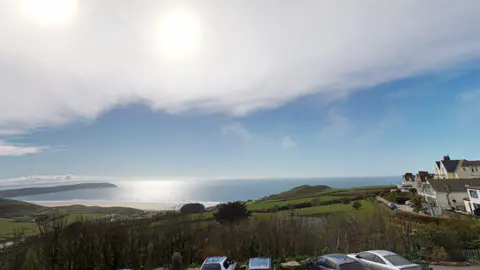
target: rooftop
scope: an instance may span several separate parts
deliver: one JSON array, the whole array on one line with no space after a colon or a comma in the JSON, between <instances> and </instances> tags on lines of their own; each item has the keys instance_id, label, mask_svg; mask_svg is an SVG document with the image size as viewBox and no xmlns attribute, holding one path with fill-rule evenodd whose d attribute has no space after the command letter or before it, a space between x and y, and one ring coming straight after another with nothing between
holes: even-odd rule
<instances>
[{"instance_id":1,"label":"rooftop","mask_svg":"<svg viewBox=\"0 0 480 270\"><path fill-rule=\"evenodd\" d=\"M466 192L467 186L473 187L476 186L480 186L480 178L476 178L472 179L430 179L429 182L433 189L437 192L445 192L449 191L452 192Z\"/></svg>"},{"instance_id":2,"label":"rooftop","mask_svg":"<svg viewBox=\"0 0 480 270\"><path fill-rule=\"evenodd\" d=\"M468 160L464 160L462 165L463 167L476 166L480 166L480 160L476 160L470 161Z\"/></svg>"}]
</instances>

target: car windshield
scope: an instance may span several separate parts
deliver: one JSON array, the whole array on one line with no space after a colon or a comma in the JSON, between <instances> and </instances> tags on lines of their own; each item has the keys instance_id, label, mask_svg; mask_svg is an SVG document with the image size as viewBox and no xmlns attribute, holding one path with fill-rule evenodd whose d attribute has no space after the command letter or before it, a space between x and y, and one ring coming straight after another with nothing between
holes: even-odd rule
<instances>
[{"instance_id":1,"label":"car windshield","mask_svg":"<svg viewBox=\"0 0 480 270\"><path fill-rule=\"evenodd\" d=\"M365 268L358 262L351 262L353 263L341 264L340 266L340 270L365 270Z\"/></svg>"},{"instance_id":2,"label":"car windshield","mask_svg":"<svg viewBox=\"0 0 480 270\"><path fill-rule=\"evenodd\" d=\"M383 257L395 266L406 265L411 264L411 262L399 255L388 255Z\"/></svg>"},{"instance_id":3,"label":"car windshield","mask_svg":"<svg viewBox=\"0 0 480 270\"><path fill-rule=\"evenodd\" d=\"M220 264L216 263L212 264L206 264L202 266L201 270L221 270L221 268Z\"/></svg>"}]
</instances>

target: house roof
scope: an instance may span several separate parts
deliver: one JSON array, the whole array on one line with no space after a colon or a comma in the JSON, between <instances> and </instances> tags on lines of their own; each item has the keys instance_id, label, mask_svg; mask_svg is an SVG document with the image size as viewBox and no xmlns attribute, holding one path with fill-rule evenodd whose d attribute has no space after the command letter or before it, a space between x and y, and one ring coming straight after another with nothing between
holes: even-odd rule
<instances>
[{"instance_id":1,"label":"house roof","mask_svg":"<svg viewBox=\"0 0 480 270\"><path fill-rule=\"evenodd\" d=\"M444 163L443 164L445 168L448 173L452 173L456 171L457 168L460 161L461 160L445 160L440 162Z\"/></svg>"},{"instance_id":2,"label":"house roof","mask_svg":"<svg viewBox=\"0 0 480 270\"><path fill-rule=\"evenodd\" d=\"M435 162L438 168L440 169L441 168L440 161L437 161Z\"/></svg>"},{"instance_id":3,"label":"house roof","mask_svg":"<svg viewBox=\"0 0 480 270\"><path fill-rule=\"evenodd\" d=\"M477 179L429 179L429 181L428 181L432 187L436 192L447 192L448 189L451 192L466 192L467 189L466 185L473 186L480 186L480 178L475 178Z\"/></svg>"},{"instance_id":4,"label":"house roof","mask_svg":"<svg viewBox=\"0 0 480 270\"><path fill-rule=\"evenodd\" d=\"M474 166L480 166L480 160L474 160L472 161L464 160L462 165L463 167Z\"/></svg>"}]
</instances>

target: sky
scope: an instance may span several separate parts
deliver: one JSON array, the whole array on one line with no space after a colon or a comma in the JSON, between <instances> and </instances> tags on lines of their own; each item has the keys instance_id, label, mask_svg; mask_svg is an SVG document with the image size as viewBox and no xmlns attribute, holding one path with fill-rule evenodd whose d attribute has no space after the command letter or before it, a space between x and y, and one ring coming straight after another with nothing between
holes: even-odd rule
<instances>
[{"instance_id":1,"label":"sky","mask_svg":"<svg viewBox=\"0 0 480 270\"><path fill-rule=\"evenodd\" d=\"M478 26L479 0L464 0L460 6L444 0L410 1L335 1L233 1L210 0L180 1L0 0L0 178L8 179L21 176L70 174L94 177L225 177L229 178L391 176L418 170L432 170L434 162L448 153L453 158L480 159L480 105L480 30Z\"/></svg>"}]
</instances>

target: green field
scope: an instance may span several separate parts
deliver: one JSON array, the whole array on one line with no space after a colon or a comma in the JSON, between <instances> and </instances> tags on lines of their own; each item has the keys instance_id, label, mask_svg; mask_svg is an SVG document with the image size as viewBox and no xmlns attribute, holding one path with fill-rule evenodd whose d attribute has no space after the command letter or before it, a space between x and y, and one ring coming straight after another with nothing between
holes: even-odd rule
<instances>
[{"instance_id":1,"label":"green field","mask_svg":"<svg viewBox=\"0 0 480 270\"><path fill-rule=\"evenodd\" d=\"M35 223L31 222L17 222L13 219L4 218L0 218L0 241L5 240L11 238L13 238L16 231L19 232L23 232L26 236L30 236L35 235L38 231L37 226Z\"/></svg>"},{"instance_id":2,"label":"green field","mask_svg":"<svg viewBox=\"0 0 480 270\"><path fill-rule=\"evenodd\" d=\"M371 202L366 200L361 201L362 205L361 208L357 210L352 207L352 204L335 204L323 206L319 206L300 209L296 210L302 216L313 216L327 214L338 213L361 214L369 213L373 211L374 206Z\"/></svg>"},{"instance_id":3,"label":"green field","mask_svg":"<svg viewBox=\"0 0 480 270\"><path fill-rule=\"evenodd\" d=\"M247 206L250 211L261 210L267 210L272 208L298 204L301 203L312 202L313 199L317 199L317 201L321 201L323 202L330 201L339 198L335 196L320 196L322 197L312 198L306 198L287 200L273 200L254 202L247 205Z\"/></svg>"},{"instance_id":4,"label":"green field","mask_svg":"<svg viewBox=\"0 0 480 270\"><path fill-rule=\"evenodd\" d=\"M391 188L388 186L379 186L341 189L335 189L324 186L309 186L305 185L274 195L268 196L252 202L247 203L248 210L252 211L254 217L270 217L273 215L287 215L292 213L291 210L278 211L274 213L260 213L256 212L272 210L280 207L293 206L304 203L312 203L312 205L323 203L327 203L333 200L339 200L346 199L347 202L357 198L372 197L372 193ZM16 230L22 231L27 235L32 235L37 233L37 227L35 223L31 221L34 214L45 211L47 208L32 204L11 200L0 199L0 206L2 206L3 212L0 209L0 240L5 240L13 237ZM58 207L59 212L66 215L67 221L67 225L80 220L86 221L96 219L109 214L117 214L123 216L134 216L144 212L138 209L119 207L89 207L78 205L65 207ZM339 203L331 202L333 204L293 209L295 215L302 216L320 216L330 214L345 214L360 215L373 211L374 205L369 201L365 200L361 200L362 206L359 210L355 210L350 203ZM212 211L199 214L193 214L188 217L193 221L198 221L201 226L206 226L214 221L214 216ZM157 226L162 224L165 220L151 223L151 226Z\"/></svg>"}]
</instances>

